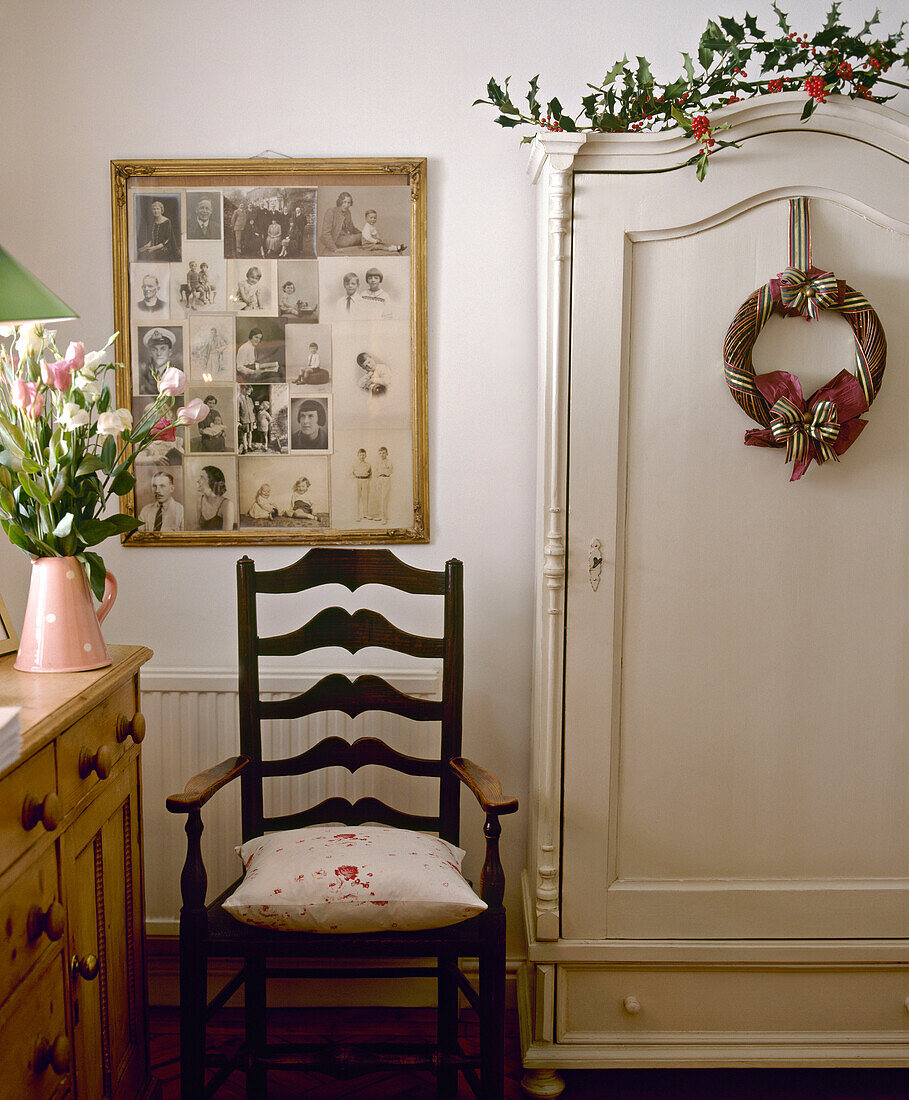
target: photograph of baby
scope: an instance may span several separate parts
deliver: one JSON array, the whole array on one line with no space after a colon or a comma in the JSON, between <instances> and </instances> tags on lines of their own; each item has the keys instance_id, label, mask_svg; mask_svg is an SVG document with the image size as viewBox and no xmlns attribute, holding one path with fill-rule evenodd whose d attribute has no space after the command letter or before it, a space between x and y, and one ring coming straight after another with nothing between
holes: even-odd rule
<instances>
[{"instance_id":1,"label":"photograph of baby","mask_svg":"<svg viewBox=\"0 0 909 1100\"><path fill-rule=\"evenodd\" d=\"M237 458L225 455L206 458L188 457L184 464L184 493L185 529L195 531L229 531L237 529Z\"/></svg>"},{"instance_id":2,"label":"photograph of baby","mask_svg":"<svg viewBox=\"0 0 909 1100\"><path fill-rule=\"evenodd\" d=\"M277 265L278 301L278 315L289 322L317 323L318 319L318 261L302 261L280 260Z\"/></svg>"},{"instance_id":3,"label":"photograph of baby","mask_svg":"<svg viewBox=\"0 0 909 1100\"><path fill-rule=\"evenodd\" d=\"M286 454L288 450L288 413L286 385L245 384L237 386L237 419L238 431L237 452L241 455L255 455Z\"/></svg>"},{"instance_id":4,"label":"photograph of baby","mask_svg":"<svg viewBox=\"0 0 909 1100\"><path fill-rule=\"evenodd\" d=\"M185 395L187 402L199 397L207 406L209 411L203 420L186 428L188 450L191 454L236 452L236 414L234 408L234 386L207 386L189 385Z\"/></svg>"},{"instance_id":5,"label":"photograph of baby","mask_svg":"<svg viewBox=\"0 0 909 1100\"><path fill-rule=\"evenodd\" d=\"M320 320L325 321L387 320L408 319L410 312L410 266L408 258L374 262L333 258L319 261Z\"/></svg>"},{"instance_id":6,"label":"photograph of baby","mask_svg":"<svg viewBox=\"0 0 909 1100\"><path fill-rule=\"evenodd\" d=\"M391 182L384 186L354 186L344 189L333 186L320 186L318 190L319 227L317 249L319 256L354 255L400 255L409 249L411 209L410 188Z\"/></svg>"},{"instance_id":7,"label":"photograph of baby","mask_svg":"<svg viewBox=\"0 0 909 1100\"><path fill-rule=\"evenodd\" d=\"M186 190L186 231L185 236L187 241L222 240L222 211L221 192L214 190Z\"/></svg>"},{"instance_id":8,"label":"photograph of baby","mask_svg":"<svg viewBox=\"0 0 909 1100\"><path fill-rule=\"evenodd\" d=\"M369 530L411 526L413 520L413 488L411 478L411 436L409 431L400 429L386 430L365 429L361 430L339 430L335 433L334 450L331 461L332 521L337 528Z\"/></svg>"},{"instance_id":9,"label":"photograph of baby","mask_svg":"<svg viewBox=\"0 0 909 1100\"><path fill-rule=\"evenodd\" d=\"M134 392L140 395L154 395L158 392L157 381L170 366L183 370L183 325L169 323L165 326L137 326L137 342L133 345L136 358L136 387Z\"/></svg>"},{"instance_id":10,"label":"photograph of baby","mask_svg":"<svg viewBox=\"0 0 909 1100\"><path fill-rule=\"evenodd\" d=\"M328 392L331 381L331 363L332 357L331 326L321 324L309 326L288 325L285 330L287 366L286 372L291 394Z\"/></svg>"},{"instance_id":11,"label":"photograph of baby","mask_svg":"<svg viewBox=\"0 0 909 1100\"><path fill-rule=\"evenodd\" d=\"M180 466L183 460L185 447L184 434L186 429L179 426L164 432L163 436L155 439L137 455L135 461L135 465ZM132 402L133 426L138 426L154 401L154 397L133 397ZM180 396L174 399L174 408L183 407L184 397Z\"/></svg>"},{"instance_id":12,"label":"photograph of baby","mask_svg":"<svg viewBox=\"0 0 909 1100\"><path fill-rule=\"evenodd\" d=\"M228 293L227 308L233 312L250 314L277 315L277 264L273 261L260 261L256 263L240 260L230 260L227 264L227 283Z\"/></svg>"},{"instance_id":13,"label":"photograph of baby","mask_svg":"<svg viewBox=\"0 0 909 1100\"><path fill-rule=\"evenodd\" d=\"M301 528L326 528L330 526L329 461L326 457L295 457L293 461L243 458L239 460L240 496L240 527Z\"/></svg>"},{"instance_id":14,"label":"photograph of baby","mask_svg":"<svg viewBox=\"0 0 909 1100\"><path fill-rule=\"evenodd\" d=\"M158 194L140 193L135 195L135 254L133 258L138 262L178 261L182 258L181 247L181 199L179 194Z\"/></svg>"},{"instance_id":15,"label":"photograph of baby","mask_svg":"<svg viewBox=\"0 0 909 1100\"><path fill-rule=\"evenodd\" d=\"M237 382L285 382L285 329L276 318L255 318L237 317L235 334L237 347L235 365Z\"/></svg>"},{"instance_id":16,"label":"photograph of baby","mask_svg":"<svg viewBox=\"0 0 909 1100\"><path fill-rule=\"evenodd\" d=\"M183 472L180 467L148 465L135 465L136 484L135 489L137 516L141 524L139 531L167 533L184 530L183 483Z\"/></svg>"},{"instance_id":17,"label":"photograph of baby","mask_svg":"<svg viewBox=\"0 0 909 1100\"><path fill-rule=\"evenodd\" d=\"M172 317L185 317L197 312L226 312L228 308L226 297L226 264L221 255L221 242L184 242L182 262L170 265L170 308Z\"/></svg>"},{"instance_id":18,"label":"photograph of baby","mask_svg":"<svg viewBox=\"0 0 909 1100\"><path fill-rule=\"evenodd\" d=\"M290 258L294 259L315 258L314 237L316 188L262 186L249 188L226 188L224 194L224 222L225 226L224 255L230 258L267 259Z\"/></svg>"},{"instance_id":19,"label":"photograph of baby","mask_svg":"<svg viewBox=\"0 0 909 1100\"><path fill-rule=\"evenodd\" d=\"M332 392L334 396L335 428L353 428L363 425L373 427L409 427L411 418L410 330L405 322L359 323L333 326L332 334Z\"/></svg>"},{"instance_id":20,"label":"photograph of baby","mask_svg":"<svg viewBox=\"0 0 909 1100\"><path fill-rule=\"evenodd\" d=\"M234 318L226 316L191 317L189 321L190 359L189 376L191 380L201 382L233 382L236 357L234 343Z\"/></svg>"},{"instance_id":21,"label":"photograph of baby","mask_svg":"<svg viewBox=\"0 0 909 1100\"><path fill-rule=\"evenodd\" d=\"M130 265L131 309L134 320L165 320L169 315L170 271L169 266L149 263L135 263Z\"/></svg>"},{"instance_id":22,"label":"photograph of baby","mask_svg":"<svg viewBox=\"0 0 909 1100\"><path fill-rule=\"evenodd\" d=\"M331 448L331 435L330 396L314 398L290 398L291 410L291 451L310 451L329 452Z\"/></svg>"}]
</instances>

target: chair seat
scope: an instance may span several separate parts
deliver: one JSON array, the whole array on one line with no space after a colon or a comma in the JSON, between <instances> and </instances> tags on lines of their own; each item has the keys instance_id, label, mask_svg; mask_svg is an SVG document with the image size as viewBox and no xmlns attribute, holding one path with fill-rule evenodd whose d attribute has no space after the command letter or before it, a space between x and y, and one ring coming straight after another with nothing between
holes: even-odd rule
<instances>
[{"instance_id":1,"label":"chair seat","mask_svg":"<svg viewBox=\"0 0 909 1100\"><path fill-rule=\"evenodd\" d=\"M241 957L248 953L261 953L298 957L343 957L396 956L415 957L433 955L439 950L448 950L464 955L475 953L484 939L488 938L491 922L500 914L488 910L457 924L438 929L345 934L277 931L245 924L237 920L222 908L222 904L237 887L239 879L207 906L207 933L204 940L207 954L220 956L229 955Z\"/></svg>"}]
</instances>

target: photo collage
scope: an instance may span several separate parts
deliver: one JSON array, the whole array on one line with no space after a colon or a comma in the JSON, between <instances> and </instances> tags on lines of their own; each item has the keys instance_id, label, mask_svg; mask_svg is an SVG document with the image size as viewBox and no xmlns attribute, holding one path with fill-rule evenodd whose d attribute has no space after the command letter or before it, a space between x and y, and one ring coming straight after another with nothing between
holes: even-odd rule
<instances>
[{"instance_id":1,"label":"photo collage","mask_svg":"<svg viewBox=\"0 0 909 1100\"><path fill-rule=\"evenodd\" d=\"M187 389L177 404L200 397L209 410L199 423L167 430L136 460L136 512L145 533L257 531L301 535L331 530L374 532L413 526L410 189L405 178L394 182L297 185L148 186L147 179L130 190L128 210L131 378L134 422L155 398L158 378L172 365L186 373Z\"/></svg>"}]
</instances>

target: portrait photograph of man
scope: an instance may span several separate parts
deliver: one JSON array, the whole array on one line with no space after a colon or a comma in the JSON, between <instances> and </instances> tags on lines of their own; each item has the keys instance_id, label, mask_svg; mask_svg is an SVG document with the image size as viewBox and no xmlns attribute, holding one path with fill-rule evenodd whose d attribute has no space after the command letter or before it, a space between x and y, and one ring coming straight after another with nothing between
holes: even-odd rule
<instances>
[{"instance_id":1,"label":"portrait photograph of man","mask_svg":"<svg viewBox=\"0 0 909 1100\"><path fill-rule=\"evenodd\" d=\"M168 326L138 327L139 355L137 394L152 395L157 393L157 381L168 367L173 366L183 370L183 336L182 327L173 325Z\"/></svg>"},{"instance_id":2,"label":"portrait photograph of man","mask_svg":"<svg viewBox=\"0 0 909 1100\"><path fill-rule=\"evenodd\" d=\"M186 196L187 211L186 236L187 240L221 240L222 234L221 192L217 191L187 191Z\"/></svg>"},{"instance_id":3,"label":"portrait photograph of man","mask_svg":"<svg viewBox=\"0 0 909 1100\"><path fill-rule=\"evenodd\" d=\"M166 320L169 314L169 266L153 264L135 264L131 266L132 306L133 315L138 319L146 318Z\"/></svg>"},{"instance_id":4,"label":"portrait photograph of man","mask_svg":"<svg viewBox=\"0 0 909 1100\"><path fill-rule=\"evenodd\" d=\"M140 531L166 533L184 530L183 486L182 469L178 467L161 467L145 465L136 467L136 503L141 524Z\"/></svg>"}]
</instances>

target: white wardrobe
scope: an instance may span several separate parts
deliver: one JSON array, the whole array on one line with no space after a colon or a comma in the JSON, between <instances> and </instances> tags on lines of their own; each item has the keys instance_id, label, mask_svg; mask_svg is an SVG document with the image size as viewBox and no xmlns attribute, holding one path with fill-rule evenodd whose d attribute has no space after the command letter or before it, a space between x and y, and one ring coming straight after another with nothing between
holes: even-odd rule
<instances>
[{"instance_id":1,"label":"white wardrobe","mask_svg":"<svg viewBox=\"0 0 909 1100\"><path fill-rule=\"evenodd\" d=\"M684 135L546 135L534 143L530 172L539 192L540 390L538 578L531 839L523 878L528 960L519 985L525 1089L535 1096L558 1096L563 1068L637 1066L909 1066L909 118L877 105L832 99L801 125L802 95L786 93L734 105L716 114L742 146L716 155L704 184L689 169L671 170L695 151ZM862 434L847 453L791 483L784 450L742 446L751 422L728 393L723 374L723 337L741 302L787 266L789 198L809 197L813 261L864 294L880 316L890 348L886 373ZM855 362L853 335L841 317L825 312L816 323L771 317L754 348L756 371L787 370L799 376L805 396Z\"/></svg>"}]
</instances>

